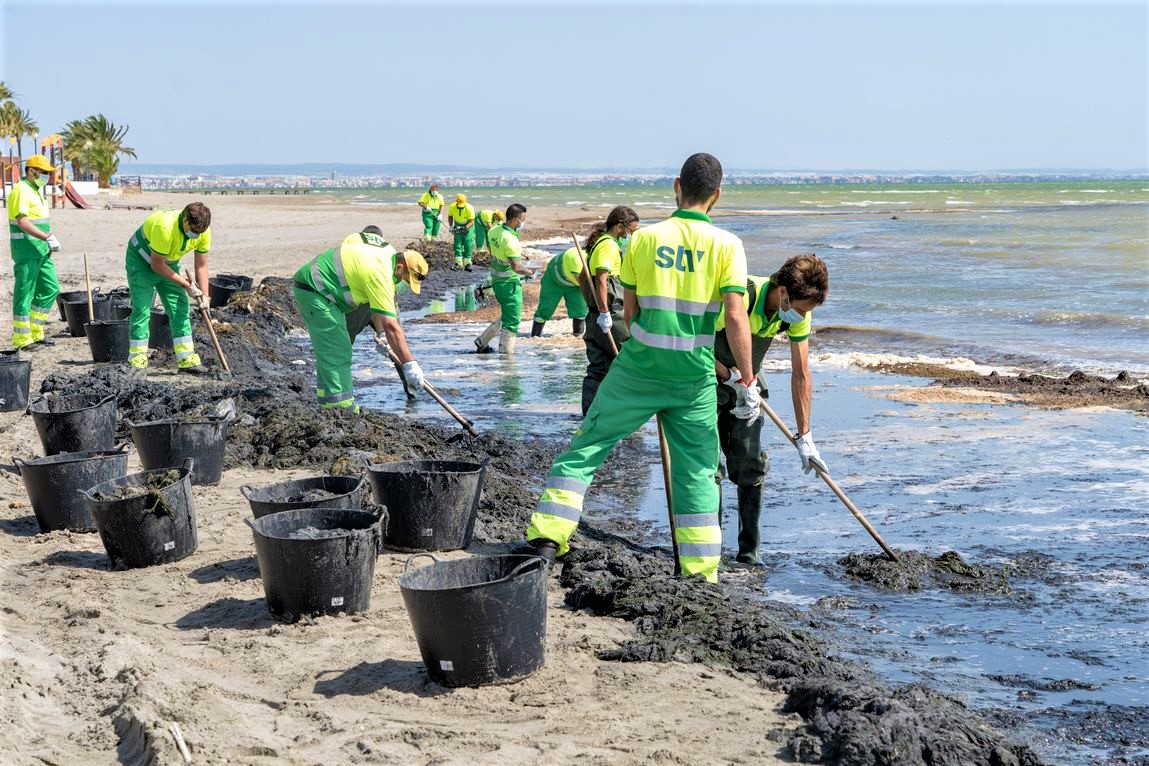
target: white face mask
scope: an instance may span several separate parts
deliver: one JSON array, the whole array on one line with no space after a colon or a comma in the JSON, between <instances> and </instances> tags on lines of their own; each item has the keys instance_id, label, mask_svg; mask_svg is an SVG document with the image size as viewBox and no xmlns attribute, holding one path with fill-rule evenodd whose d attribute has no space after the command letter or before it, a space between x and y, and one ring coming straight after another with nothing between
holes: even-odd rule
<instances>
[{"instance_id":1,"label":"white face mask","mask_svg":"<svg viewBox=\"0 0 1149 766\"><path fill-rule=\"evenodd\" d=\"M803 321L805 315L789 306L788 295L786 301L787 307L778 311L778 318L782 321L791 325L795 325Z\"/></svg>"}]
</instances>

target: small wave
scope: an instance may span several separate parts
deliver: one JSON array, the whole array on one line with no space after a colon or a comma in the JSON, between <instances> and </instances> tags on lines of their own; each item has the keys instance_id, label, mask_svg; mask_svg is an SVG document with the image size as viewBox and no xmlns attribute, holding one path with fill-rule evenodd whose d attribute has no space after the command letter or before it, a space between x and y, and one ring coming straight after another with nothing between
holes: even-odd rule
<instances>
[{"instance_id":1,"label":"small wave","mask_svg":"<svg viewBox=\"0 0 1149 766\"><path fill-rule=\"evenodd\" d=\"M856 249L856 246L850 245L838 245L832 244L828 246L835 250L851 250Z\"/></svg>"},{"instance_id":2,"label":"small wave","mask_svg":"<svg viewBox=\"0 0 1149 766\"><path fill-rule=\"evenodd\" d=\"M1116 190L1108 189L1084 189L1070 190L1059 190L1058 194L1075 193L1087 193L1091 194L1114 193Z\"/></svg>"},{"instance_id":3,"label":"small wave","mask_svg":"<svg viewBox=\"0 0 1149 766\"><path fill-rule=\"evenodd\" d=\"M862 200L857 202L845 201L839 203L844 206L861 207L868 207L878 205L888 206L889 205L908 205L913 204L909 201L885 200Z\"/></svg>"},{"instance_id":4,"label":"small wave","mask_svg":"<svg viewBox=\"0 0 1149 766\"><path fill-rule=\"evenodd\" d=\"M537 240L523 240L523 247L532 247L536 248L564 244L571 244L571 238L562 236L558 236Z\"/></svg>"},{"instance_id":5,"label":"small wave","mask_svg":"<svg viewBox=\"0 0 1149 766\"><path fill-rule=\"evenodd\" d=\"M981 364L965 357L940 357L921 354L912 356L886 353L846 352L839 353L829 352L810 355L810 359L817 365L828 368L839 368L855 367L866 369L906 364L935 366L954 370L975 372L981 375L986 375L995 371L1001 374L1016 373L1013 369Z\"/></svg>"},{"instance_id":6,"label":"small wave","mask_svg":"<svg viewBox=\"0 0 1149 766\"><path fill-rule=\"evenodd\" d=\"M1029 320L1032 324L1047 325L1067 325L1077 327L1112 328L1118 328L1130 330L1149 331L1149 316L1129 315L1114 313L1090 312L1063 310L1050 310L1035 313Z\"/></svg>"},{"instance_id":7,"label":"small wave","mask_svg":"<svg viewBox=\"0 0 1149 766\"><path fill-rule=\"evenodd\" d=\"M948 199L944 201L946 205L971 205L976 203L968 201L961 200L955 199Z\"/></svg>"},{"instance_id":8,"label":"small wave","mask_svg":"<svg viewBox=\"0 0 1149 766\"><path fill-rule=\"evenodd\" d=\"M936 194L945 193L941 190L851 190L850 193L857 194Z\"/></svg>"}]
</instances>

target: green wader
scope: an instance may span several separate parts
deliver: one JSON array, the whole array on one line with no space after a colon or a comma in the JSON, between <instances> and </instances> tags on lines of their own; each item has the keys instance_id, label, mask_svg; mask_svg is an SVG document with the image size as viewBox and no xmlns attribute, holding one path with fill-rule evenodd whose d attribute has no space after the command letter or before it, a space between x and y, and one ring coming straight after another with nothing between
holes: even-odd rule
<instances>
[{"instance_id":1,"label":"green wader","mask_svg":"<svg viewBox=\"0 0 1149 766\"><path fill-rule=\"evenodd\" d=\"M173 339L173 348L179 368L197 367L203 363L195 352L190 315L190 302L184 289L153 271L149 262L141 257L137 248L129 245L126 255L126 269L130 290L132 311L130 321L128 365L140 369L146 369L148 365L148 350L149 326L154 296L157 292L169 320ZM178 273L179 261L168 260L166 264Z\"/></svg>"},{"instance_id":2,"label":"green wader","mask_svg":"<svg viewBox=\"0 0 1149 766\"><path fill-rule=\"evenodd\" d=\"M294 289L294 295L297 306L305 322L316 359L316 397L322 407L351 409L356 413L359 409L354 400L351 368L352 358L352 342L347 320L343 312L319 293L303 289L297 284Z\"/></svg>"},{"instance_id":3,"label":"green wader","mask_svg":"<svg viewBox=\"0 0 1149 766\"><path fill-rule=\"evenodd\" d=\"M14 348L22 348L44 339L44 327L59 291L59 284L47 241L27 236L15 223L10 222L10 244L13 261L13 327L12 344ZM45 233L50 233L50 223L46 220L33 222L36 228Z\"/></svg>"},{"instance_id":4,"label":"green wader","mask_svg":"<svg viewBox=\"0 0 1149 766\"><path fill-rule=\"evenodd\" d=\"M474 228L472 227L463 232L454 232L454 256L456 265L462 267L472 264L474 248L475 248L475 235Z\"/></svg>"},{"instance_id":5,"label":"green wader","mask_svg":"<svg viewBox=\"0 0 1149 766\"><path fill-rule=\"evenodd\" d=\"M517 333L521 321L523 297L522 285L516 273L513 279L492 279L492 286L493 292L501 307L501 323L504 330L511 333Z\"/></svg>"},{"instance_id":6,"label":"green wader","mask_svg":"<svg viewBox=\"0 0 1149 766\"><path fill-rule=\"evenodd\" d=\"M764 481L769 471L769 459L760 442L765 416L761 416L752 425L732 414L737 400L730 386L717 383L717 417L720 445L725 461L725 472L720 469L715 480L720 486L723 474L736 486L739 527L737 536L738 548L737 561L748 564L757 564L760 541L759 529ZM724 329L715 334L715 357L728 367L735 365ZM772 339L754 336L752 340L751 359L756 371L761 367L762 360L772 343ZM764 401L769 393L758 383ZM721 513L721 499L719 499L719 513Z\"/></svg>"},{"instance_id":7,"label":"green wader","mask_svg":"<svg viewBox=\"0 0 1149 766\"><path fill-rule=\"evenodd\" d=\"M605 335L597 324L597 307L588 317L584 334L584 340L588 364L582 385L582 409L584 416L588 413L600 386L610 369L614 358L614 354ZM623 305L623 290L616 277L609 277L607 283L607 296L613 323L611 333L619 350L630 336L624 320ZM595 303L588 290L584 295L584 301L593 307Z\"/></svg>"},{"instance_id":8,"label":"green wader","mask_svg":"<svg viewBox=\"0 0 1149 766\"><path fill-rule=\"evenodd\" d=\"M476 233L475 242L475 247L476 251L481 251L487 248L487 243L489 227L484 224L481 218L476 218L474 228Z\"/></svg>"},{"instance_id":9,"label":"green wader","mask_svg":"<svg viewBox=\"0 0 1149 766\"><path fill-rule=\"evenodd\" d=\"M655 414L660 414L669 449L676 535L681 573L685 575L699 574L716 583L721 551L721 530L717 511L718 488L714 481L719 449L715 418L716 396L713 375L693 381L668 381L630 371L625 365L614 365L602 384L590 410L571 442L570 447L555 460L526 534L527 540L545 539L557 542L559 556L569 551L569 541L581 517L584 497L596 472L617 442L639 429Z\"/></svg>"},{"instance_id":10,"label":"green wader","mask_svg":"<svg viewBox=\"0 0 1149 766\"><path fill-rule=\"evenodd\" d=\"M422 209L422 220L424 228L424 238L434 239L438 237L441 224L438 211L433 211L426 209Z\"/></svg>"},{"instance_id":11,"label":"green wader","mask_svg":"<svg viewBox=\"0 0 1149 766\"><path fill-rule=\"evenodd\" d=\"M586 317L588 311L586 302L578 286L564 284L554 277L551 264L561 261L561 256L555 256L545 271L541 282L539 300L534 318L535 322L546 322L552 318L560 301L565 302L566 310L569 317L573 319Z\"/></svg>"}]
</instances>

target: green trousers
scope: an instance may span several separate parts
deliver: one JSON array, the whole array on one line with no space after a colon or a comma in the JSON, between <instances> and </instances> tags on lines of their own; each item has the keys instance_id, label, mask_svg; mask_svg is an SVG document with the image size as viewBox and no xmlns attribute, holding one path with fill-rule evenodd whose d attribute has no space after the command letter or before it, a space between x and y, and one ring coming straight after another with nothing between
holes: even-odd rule
<instances>
[{"instance_id":1,"label":"green trousers","mask_svg":"<svg viewBox=\"0 0 1149 766\"><path fill-rule=\"evenodd\" d=\"M197 367L203 363L195 352L190 315L190 302L184 289L153 271L150 264L142 258L136 248L129 246L125 256L125 263L130 292L132 313L130 318L129 345L129 365L141 369L147 368L151 312L154 298L157 293L168 317L173 339L173 348L179 368ZM178 272L179 262L168 261L168 265Z\"/></svg>"},{"instance_id":2,"label":"green trousers","mask_svg":"<svg viewBox=\"0 0 1149 766\"><path fill-rule=\"evenodd\" d=\"M13 323L12 346L17 349L44 340L44 327L60 289L54 263L50 256L33 253L30 258L22 254L13 263L14 284L13 289Z\"/></svg>"},{"instance_id":3,"label":"green trousers","mask_svg":"<svg viewBox=\"0 0 1149 766\"><path fill-rule=\"evenodd\" d=\"M321 406L327 408L347 408L359 412L354 399L351 367L352 359L352 342L344 313L320 294L295 286L294 291L295 301L307 328L315 356L316 372L316 397Z\"/></svg>"},{"instance_id":4,"label":"green trousers","mask_svg":"<svg viewBox=\"0 0 1149 766\"><path fill-rule=\"evenodd\" d=\"M549 321L553 316L560 301L565 302L566 312L570 318L585 318L588 310L587 305L579 287L566 285L559 282L554 278L548 269L541 278L539 301L533 321L542 322Z\"/></svg>"},{"instance_id":5,"label":"green trousers","mask_svg":"<svg viewBox=\"0 0 1149 766\"><path fill-rule=\"evenodd\" d=\"M454 238L454 256L456 265L460 266L471 265L473 258L473 254L475 247L475 233L473 227L463 232L453 234Z\"/></svg>"},{"instance_id":6,"label":"green trousers","mask_svg":"<svg viewBox=\"0 0 1149 766\"><path fill-rule=\"evenodd\" d=\"M513 279L500 279L492 280L492 289L501 307L501 320L503 329L517 334L521 320L523 297L522 285L516 273Z\"/></svg>"},{"instance_id":7,"label":"green trousers","mask_svg":"<svg viewBox=\"0 0 1149 766\"><path fill-rule=\"evenodd\" d=\"M476 219L474 228L475 232L475 247L476 251L481 251L487 247L487 237L489 229L482 221L481 219Z\"/></svg>"},{"instance_id":8,"label":"green trousers","mask_svg":"<svg viewBox=\"0 0 1149 766\"><path fill-rule=\"evenodd\" d=\"M718 460L718 435L715 420L716 392L712 375L696 381L672 383L628 370L624 365L612 365L586 417L577 430L568 450L556 458L526 534L528 540L543 538L557 542L559 556L569 551L569 540L580 520L584 498L595 474L616 443L641 428L654 414L660 417L669 448L675 525L680 569L684 575L699 574L716 583L721 551L721 532L718 510L718 488L714 481Z\"/></svg>"},{"instance_id":9,"label":"green trousers","mask_svg":"<svg viewBox=\"0 0 1149 766\"><path fill-rule=\"evenodd\" d=\"M436 238L439 233L441 222L437 211L432 211L424 209L422 212L422 220L424 228L424 238Z\"/></svg>"}]
</instances>

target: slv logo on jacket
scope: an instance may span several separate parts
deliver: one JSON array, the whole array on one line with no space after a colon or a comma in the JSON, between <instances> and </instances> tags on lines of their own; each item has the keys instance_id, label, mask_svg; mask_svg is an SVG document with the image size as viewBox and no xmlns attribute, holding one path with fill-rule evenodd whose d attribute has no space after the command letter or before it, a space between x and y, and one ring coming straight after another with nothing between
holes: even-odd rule
<instances>
[{"instance_id":1,"label":"slv logo on jacket","mask_svg":"<svg viewBox=\"0 0 1149 766\"><path fill-rule=\"evenodd\" d=\"M680 272L694 272L696 264L700 265L705 254L703 250L694 251L682 245L677 246L677 252L671 247L665 245L657 247L655 261L657 267L665 269L673 268Z\"/></svg>"}]
</instances>

